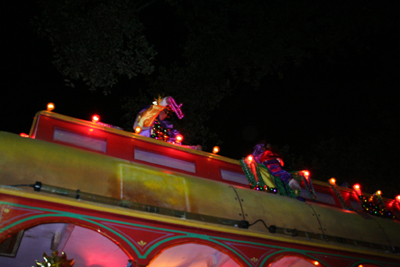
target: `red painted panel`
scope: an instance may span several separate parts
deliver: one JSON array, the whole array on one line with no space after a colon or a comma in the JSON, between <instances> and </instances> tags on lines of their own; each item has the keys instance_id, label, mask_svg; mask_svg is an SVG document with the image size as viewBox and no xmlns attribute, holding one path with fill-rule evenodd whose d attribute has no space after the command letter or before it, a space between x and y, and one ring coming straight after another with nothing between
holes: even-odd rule
<instances>
[{"instance_id":1,"label":"red painted panel","mask_svg":"<svg viewBox=\"0 0 400 267\"><path fill-rule=\"evenodd\" d=\"M88 126L43 115L39 115L38 122L35 130L36 134L34 138L46 141L68 146L123 159L148 165L158 167L204 178L223 182L241 187L245 185L231 181L222 180L220 169L228 170L234 172L243 173L240 165L226 162L189 152L163 145L161 140L160 145L134 138L133 132L131 138L124 135L120 135L97 128L97 124L92 128ZM106 153L104 153L75 145L59 141L53 139L53 133L56 128L96 139L106 140L107 144L107 148ZM135 159L134 157L135 149L139 149L153 153L163 155L172 158L189 162L194 163L196 171L195 173L165 166L163 166Z\"/></svg>"}]
</instances>

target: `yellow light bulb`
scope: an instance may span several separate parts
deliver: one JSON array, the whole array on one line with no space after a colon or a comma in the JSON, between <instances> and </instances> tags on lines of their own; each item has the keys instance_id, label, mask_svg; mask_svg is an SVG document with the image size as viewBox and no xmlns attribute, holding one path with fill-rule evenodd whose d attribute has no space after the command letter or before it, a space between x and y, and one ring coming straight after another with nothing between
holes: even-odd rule
<instances>
[{"instance_id":1,"label":"yellow light bulb","mask_svg":"<svg viewBox=\"0 0 400 267\"><path fill-rule=\"evenodd\" d=\"M213 153L216 154L220 151L220 148L218 146L214 146L213 149Z\"/></svg>"},{"instance_id":2,"label":"yellow light bulb","mask_svg":"<svg viewBox=\"0 0 400 267\"><path fill-rule=\"evenodd\" d=\"M183 139L183 136L179 134L176 136L176 141L179 143L181 143Z\"/></svg>"},{"instance_id":3,"label":"yellow light bulb","mask_svg":"<svg viewBox=\"0 0 400 267\"><path fill-rule=\"evenodd\" d=\"M55 106L54 103L50 102L47 104L47 111L51 111L54 110Z\"/></svg>"}]
</instances>

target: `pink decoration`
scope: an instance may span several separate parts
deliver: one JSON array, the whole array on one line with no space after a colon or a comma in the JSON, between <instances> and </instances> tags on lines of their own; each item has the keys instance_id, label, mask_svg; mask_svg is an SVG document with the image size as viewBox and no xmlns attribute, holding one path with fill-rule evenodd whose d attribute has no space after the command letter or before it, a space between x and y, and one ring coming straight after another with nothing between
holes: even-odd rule
<instances>
[{"instance_id":1,"label":"pink decoration","mask_svg":"<svg viewBox=\"0 0 400 267\"><path fill-rule=\"evenodd\" d=\"M169 105L171 109L175 112L179 119L181 119L185 116L184 115L181 110L181 106L183 105L182 103L178 105L176 104L175 100L171 97L169 97L169 101L170 103Z\"/></svg>"}]
</instances>

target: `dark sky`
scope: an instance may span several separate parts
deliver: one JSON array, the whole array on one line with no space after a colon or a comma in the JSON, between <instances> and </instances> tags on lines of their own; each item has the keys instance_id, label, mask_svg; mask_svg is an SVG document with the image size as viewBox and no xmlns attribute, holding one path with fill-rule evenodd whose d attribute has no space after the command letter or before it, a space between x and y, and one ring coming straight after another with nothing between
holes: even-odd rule
<instances>
[{"instance_id":1,"label":"dark sky","mask_svg":"<svg viewBox=\"0 0 400 267\"><path fill-rule=\"evenodd\" d=\"M399 34L394 32L393 36L383 36L381 40L374 40L368 53L341 58L335 63L328 64L316 58L309 61L300 68L292 68L287 70L283 79L272 77L264 81L258 92L249 92L245 90L224 100L220 107L210 119L210 126L221 135L224 143L221 147L221 154L230 157L239 158L251 152L255 143L262 139L281 146L287 144L291 146L295 153L301 153L322 139L345 135L355 139L360 132L367 134L372 129L388 130L381 118L390 118L395 125L399 124L398 97L396 93L400 89L398 79L400 55L398 51L399 43L393 39ZM119 94L135 90L136 82L128 83L123 80L111 95L105 97L99 92L93 93L80 86L76 88L64 87L63 78L51 64L52 57L50 43L35 34L30 25L34 10L34 3L13 3L3 8L3 22L1 26L3 48L1 54L1 72L3 93L0 102L2 116L0 130L16 133L29 132L33 116L37 111L45 109L47 102L54 102L56 106L55 112L83 119L89 119L93 113L100 113L103 122L120 126L123 113L120 109ZM160 11L159 25L155 19L152 25L148 25L148 32L159 28L160 34L152 34L148 39L154 41L159 54L159 60L168 60L172 50L177 48L173 45L162 46L174 31L174 26L166 28ZM388 148L387 154L392 157L398 157L399 153Z\"/></svg>"}]
</instances>

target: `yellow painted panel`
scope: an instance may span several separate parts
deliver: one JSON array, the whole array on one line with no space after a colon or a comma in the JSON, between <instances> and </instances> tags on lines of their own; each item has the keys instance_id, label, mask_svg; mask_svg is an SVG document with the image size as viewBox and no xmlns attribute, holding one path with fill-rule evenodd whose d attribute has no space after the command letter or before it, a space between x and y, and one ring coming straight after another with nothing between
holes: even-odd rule
<instances>
[{"instance_id":1,"label":"yellow painted panel","mask_svg":"<svg viewBox=\"0 0 400 267\"><path fill-rule=\"evenodd\" d=\"M29 138L23 138L18 135L2 132L0 134L0 184L8 185L25 184L33 184L37 181L50 185L62 187L74 190L78 189L85 192L112 197L118 197L121 195L119 189L120 180L118 172L118 161L109 158L102 155L38 140L34 140Z\"/></svg>"},{"instance_id":2,"label":"yellow painted panel","mask_svg":"<svg viewBox=\"0 0 400 267\"><path fill-rule=\"evenodd\" d=\"M299 200L283 196L247 189L236 189L239 195L241 200L246 219L250 224L260 219L264 220L267 226L274 225L279 227L304 231L316 234L321 233L320 227L318 221L313 213L313 211L307 203L299 201ZM263 224L259 222L250 228L262 231L267 231Z\"/></svg>"},{"instance_id":3,"label":"yellow painted panel","mask_svg":"<svg viewBox=\"0 0 400 267\"><path fill-rule=\"evenodd\" d=\"M147 167L131 164L121 164L121 168L124 182L123 186L124 198L131 201L186 211L207 215L217 216L218 217L240 219L240 205L235 196L233 189L229 185L205 179L180 174L178 175L168 171L163 171L160 169Z\"/></svg>"},{"instance_id":4,"label":"yellow painted panel","mask_svg":"<svg viewBox=\"0 0 400 267\"><path fill-rule=\"evenodd\" d=\"M47 142L25 138L10 133L0 132L0 184L6 185L27 184L33 184L37 181L50 185L105 196L133 201L139 203L219 217L240 220L240 205L232 188L228 185L206 179L176 173L99 154Z\"/></svg>"},{"instance_id":5,"label":"yellow painted panel","mask_svg":"<svg viewBox=\"0 0 400 267\"><path fill-rule=\"evenodd\" d=\"M390 239L396 243L396 247L400 245L400 224L388 219L380 218L366 214L362 215L355 212L338 209L315 204L316 205L311 205L316 212L326 235L328 235L351 239L368 242L386 245L391 244L387 241Z\"/></svg>"},{"instance_id":6,"label":"yellow painted panel","mask_svg":"<svg viewBox=\"0 0 400 267\"><path fill-rule=\"evenodd\" d=\"M386 235L388 242L393 246L395 246L400 247L400 221L396 221L388 219L380 218L376 217L375 220L377 223L383 230Z\"/></svg>"}]
</instances>

